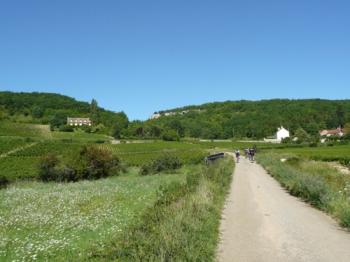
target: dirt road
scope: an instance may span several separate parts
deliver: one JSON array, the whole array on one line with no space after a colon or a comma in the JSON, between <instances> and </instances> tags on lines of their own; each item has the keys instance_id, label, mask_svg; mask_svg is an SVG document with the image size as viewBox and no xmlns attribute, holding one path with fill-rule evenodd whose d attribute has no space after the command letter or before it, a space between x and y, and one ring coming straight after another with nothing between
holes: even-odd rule
<instances>
[{"instance_id":1,"label":"dirt road","mask_svg":"<svg viewBox=\"0 0 350 262\"><path fill-rule=\"evenodd\" d=\"M228 197L221 224L221 241L218 252L218 261L259 262L311 261L316 262L330 261L328 262L350 262L350 234L339 228L335 221L320 211L313 208L285 192L277 182L267 174L263 168L257 164L242 159L236 168L230 194Z\"/></svg>"}]
</instances>

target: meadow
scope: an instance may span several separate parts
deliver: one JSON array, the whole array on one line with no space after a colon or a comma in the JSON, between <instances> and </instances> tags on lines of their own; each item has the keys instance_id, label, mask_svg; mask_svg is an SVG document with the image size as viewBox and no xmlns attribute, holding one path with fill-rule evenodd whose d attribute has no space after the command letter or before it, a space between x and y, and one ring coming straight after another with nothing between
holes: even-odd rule
<instances>
[{"instance_id":1,"label":"meadow","mask_svg":"<svg viewBox=\"0 0 350 262\"><path fill-rule=\"evenodd\" d=\"M203 165L203 158L211 153L258 146L258 161L285 187L294 195L298 196L332 215L345 227L350 227L350 178L324 161L338 161L346 165L350 151L350 145L309 147L305 146L293 146L253 142L221 141L203 141L190 139L179 142L151 141L138 141L134 143L111 144L111 137L98 134L89 134L82 132L50 132L47 126L24 124L23 131L18 124L0 123L3 128L0 132L0 176L7 178L12 183L0 191L0 261L111 261L141 261L146 258L150 261L214 261L221 211L231 179L232 170L234 166L232 160L226 159L208 167ZM104 179L71 183L38 182L38 163L43 156L52 153L63 159L72 159L85 144L107 149L120 158L126 166L126 173ZM142 176L139 172L140 166L166 154L178 158L183 165L181 169L154 175ZM292 159L284 163L280 161L281 157Z\"/></svg>"},{"instance_id":2,"label":"meadow","mask_svg":"<svg viewBox=\"0 0 350 262\"><path fill-rule=\"evenodd\" d=\"M163 216L162 223L164 227L170 229L175 222L170 219L186 219L197 231L207 224L209 232L196 232L199 237L193 244L200 245L204 236L208 237L208 244L202 254L210 254L213 258L218 237L218 228L221 209L232 172L232 162L227 162L224 169L211 167L210 171L203 171L203 159L214 147L199 143L154 141L146 143L128 143L122 144L100 143L103 136L78 132L71 133L53 132L49 135L42 132L43 128L32 125L27 126L31 131L26 133L16 132L7 125L7 131L3 131L1 138L1 152L6 155L0 159L0 174L11 181L10 185L0 191L0 261L34 261L103 260L120 249L111 246L112 243L123 241L131 230L136 230L145 223L148 216ZM42 156L53 153L62 158L70 158L77 154L83 145L92 145L109 149L128 165L126 173L119 176L114 176L104 179L71 183L44 183L37 180L38 172L38 162ZM178 170L155 175L141 176L139 172L139 166L165 154L178 158L184 166ZM228 179L223 187L210 179L209 172L220 176L224 172ZM194 232L188 230L188 234L182 230L178 232L177 245L182 245L185 240L193 237ZM171 201L171 208L163 204L161 209L154 208L169 195L172 200L173 193L179 197ZM145 244L149 237L160 237L149 231L140 242L136 241L133 245ZM177 217L171 217L177 205L177 200L183 205ZM193 204L203 211L199 217L192 213ZM216 194L216 198L208 198L203 196ZM185 256L195 255L192 251ZM184 253L180 252L176 255L181 257ZM168 186L174 189L168 192ZM170 252L163 246L164 252ZM201 256L200 251L195 256ZM161 238L157 243L162 243ZM203 174L207 174L205 180Z\"/></svg>"},{"instance_id":3,"label":"meadow","mask_svg":"<svg viewBox=\"0 0 350 262\"><path fill-rule=\"evenodd\" d=\"M24 146L29 143L24 139L18 138L14 138L0 137L0 156L10 151L20 147Z\"/></svg>"},{"instance_id":4,"label":"meadow","mask_svg":"<svg viewBox=\"0 0 350 262\"><path fill-rule=\"evenodd\" d=\"M233 160L229 157L208 166L193 166L187 170L185 183L174 182L160 188L157 195L157 200L140 218L140 223L130 226L123 238L112 238L102 247L94 249L89 260L96 261L215 261L216 250L219 239L219 225L221 217L221 211L231 182L234 165Z\"/></svg>"},{"instance_id":5,"label":"meadow","mask_svg":"<svg viewBox=\"0 0 350 262\"><path fill-rule=\"evenodd\" d=\"M148 207L152 206L156 198L156 192L160 185L164 185L176 181L181 182L184 178L181 172L174 174L167 174L156 176L139 176L136 170L131 170L119 177L112 177L95 181L84 181L63 184L57 183L25 182L14 183L6 189L0 191L0 261L47 261L51 260L60 261L82 260L88 256L92 247L97 245L101 247L111 238L119 238L128 226L137 223L140 216Z\"/></svg>"},{"instance_id":6,"label":"meadow","mask_svg":"<svg viewBox=\"0 0 350 262\"><path fill-rule=\"evenodd\" d=\"M292 147L288 147L279 149L271 150L271 151L279 154L288 153L300 156L300 157L313 160L324 161L328 162L333 161L337 161L345 165L350 165L350 145L344 145L328 146L322 145L324 146L312 147L298 147L300 148Z\"/></svg>"},{"instance_id":7,"label":"meadow","mask_svg":"<svg viewBox=\"0 0 350 262\"><path fill-rule=\"evenodd\" d=\"M50 126L44 125L26 124L22 123L15 123L7 121L0 121L0 137L4 136L7 137L11 136L14 137L21 137L42 138L51 138L51 133L49 127Z\"/></svg>"}]
</instances>

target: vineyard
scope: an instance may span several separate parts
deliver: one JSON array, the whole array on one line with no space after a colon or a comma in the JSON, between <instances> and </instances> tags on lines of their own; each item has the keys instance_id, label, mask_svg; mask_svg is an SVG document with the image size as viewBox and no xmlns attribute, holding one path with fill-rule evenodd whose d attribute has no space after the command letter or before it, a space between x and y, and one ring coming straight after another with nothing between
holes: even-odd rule
<instances>
[{"instance_id":1,"label":"vineyard","mask_svg":"<svg viewBox=\"0 0 350 262\"><path fill-rule=\"evenodd\" d=\"M27 142L23 139L12 139L1 137L0 138L0 155L4 154L10 151L20 147L24 146L29 142Z\"/></svg>"},{"instance_id":2,"label":"vineyard","mask_svg":"<svg viewBox=\"0 0 350 262\"><path fill-rule=\"evenodd\" d=\"M51 138L51 134L48 126L44 125L26 124L20 123L16 123L5 121L0 121L0 137L4 136L9 137L23 137L40 138L44 138L48 139Z\"/></svg>"},{"instance_id":3,"label":"vineyard","mask_svg":"<svg viewBox=\"0 0 350 262\"><path fill-rule=\"evenodd\" d=\"M187 143L175 142L166 142L161 141L157 142L149 143L127 144L111 145L112 144L99 145L110 150L118 156L125 162L129 165L135 166L139 166L151 160L156 158L165 153L176 156L180 159L180 161L186 164L195 164L201 162L208 153L208 152L199 146Z\"/></svg>"},{"instance_id":4,"label":"vineyard","mask_svg":"<svg viewBox=\"0 0 350 262\"><path fill-rule=\"evenodd\" d=\"M139 166L160 156L166 153L178 157L183 164L196 164L202 161L208 152L205 148L199 145L177 142L162 142L126 144L120 144L116 145L108 144L99 144L88 142L70 142L70 140L58 140L43 140L38 142L34 145L12 153L7 156L2 158L0 162L0 175L4 176L10 180L26 178L35 178L38 173L37 166L41 157L49 154L54 154L63 159L69 160L74 158L78 154L80 149L85 145L91 144L100 147L106 148L121 159L125 163L129 166ZM24 146L28 144L24 139L4 139L5 143L1 146L1 152L5 153L18 147Z\"/></svg>"},{"instance_id":5,"label":"vineyard","mask_svg":"<svg viewBox=\"0 0 350 262\"><path fill-rule=\"evenodd\" d=\"M273 150L273 152L282 153L288 153L297 155L301 157L310 159L314 160L325 161L337 161L343 163L341 164L349 165L350 163L350 146L348 145L339 145L337 146L325 146L313 148L308 147L300 148L287 148L275 150Z\"/></svg>"}]
</instances>

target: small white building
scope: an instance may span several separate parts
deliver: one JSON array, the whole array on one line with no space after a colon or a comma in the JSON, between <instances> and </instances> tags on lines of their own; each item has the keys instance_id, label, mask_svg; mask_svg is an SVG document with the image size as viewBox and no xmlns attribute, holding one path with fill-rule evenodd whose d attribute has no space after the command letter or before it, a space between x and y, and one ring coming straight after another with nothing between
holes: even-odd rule
<instances>
[{"instance_id":1,"label":"small white building","mask_svg":"<svg viewBox=\"0 0 350 262\"><path fill-rule=\"evenodd\" d=\"M276 135L276 139L279 141L281 141L286 138L290 137L290 132L282 126L279 128L278 129Z\"/></svg>"},{"instance_id":2,"label":"small white building","mask_svg":"<svg viewBox=\"0 0 350 262\"><path fill-rule=\"evenodd\" d=\"M275 135L264 139L265 142L274 143L281 143L283 139L290 137L290 132L282 126L278 128L276 133Z\"/></svg>"},{"instance_id":3,"label":"small white building","mask_svg":"<svg viewBox=\"0 0 350 262\"><path fill-rule=\"evenodd\" d=\"M157 119L162 116L161 115L160 113L159 113L155 113L150 117L151 121L153 119Z\"/></svg>"}]
</instances>

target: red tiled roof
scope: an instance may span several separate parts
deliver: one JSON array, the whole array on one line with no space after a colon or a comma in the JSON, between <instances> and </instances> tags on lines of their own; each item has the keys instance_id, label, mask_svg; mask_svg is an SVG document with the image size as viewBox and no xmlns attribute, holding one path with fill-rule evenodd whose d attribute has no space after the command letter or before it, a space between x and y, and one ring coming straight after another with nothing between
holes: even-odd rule
<instances>
[{"instance_id":1,"label":"red tiled roof","mask_svg":"<svg viewBox=\"0 0 350 262\"><path fill-rule=\"evenodd\" d=\"M336 135L344 132L343 131L341 128L337 128L337 129L328 130L324 130L320 131L320 134L327 135Z\"/></svg>"}]
</instances>

